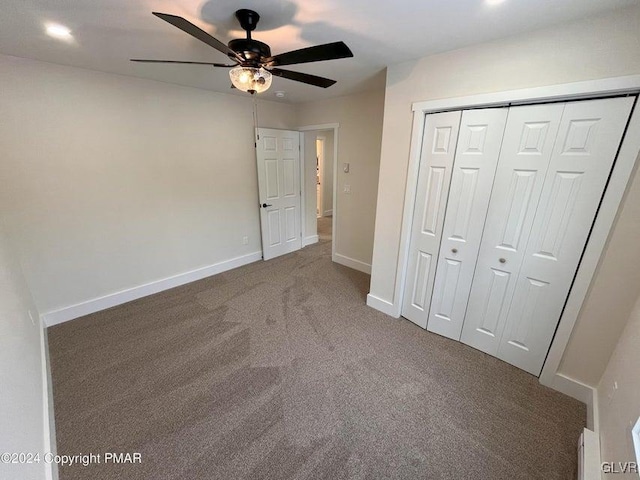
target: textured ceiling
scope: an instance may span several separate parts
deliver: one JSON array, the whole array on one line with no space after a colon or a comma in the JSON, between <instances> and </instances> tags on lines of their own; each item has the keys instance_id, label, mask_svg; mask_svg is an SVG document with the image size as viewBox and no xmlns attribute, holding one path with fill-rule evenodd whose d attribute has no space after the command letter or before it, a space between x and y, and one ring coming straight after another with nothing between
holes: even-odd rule
<instances>
[{"instance_id":1,"label":"textured ceiling","mask_svg":"<svg viewBox=\"0 0 640 480\"><path fill-rule=\"evenodd\" d=\"M113 73L146 78L216 91L230 92L227 70L195 65L156 65L130 63L128 58L139 58L225 62L225 56L152 15L156 11L182 16L225 42L244 36L233 15L238 8L254 8L262 17L253 38L269 43L274 54L318 44L344 40L356 55L352 58L286 68L337 79L338 83L327 90L278 78L262 97L275 100L274 91L285 90L287 102L311 101L355 92L379 84L385 66L420 57L559 23L638 3L633 0L507 0L497 5L488 5L485 0L324 0L212 0L206 1L132 0L3 0L3 13L0 17L0 53ZM72 29L74 41L64 42L50 38L43 31L46 22L60 23Z\"/></svg>"}]
</instances>

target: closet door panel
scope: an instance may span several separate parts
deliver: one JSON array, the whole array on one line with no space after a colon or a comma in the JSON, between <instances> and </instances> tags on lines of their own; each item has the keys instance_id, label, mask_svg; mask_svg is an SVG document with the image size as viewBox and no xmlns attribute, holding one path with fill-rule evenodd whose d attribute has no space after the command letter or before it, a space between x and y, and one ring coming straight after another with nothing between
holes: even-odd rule
<instances>
[{"instance_id":1,"label":"closet door panel","mask_svg":"<svg viewBox=\"0 0 640 480\"><path fill-rule=\"evenodd\" d=\"M497 354L502 333L515 288L515 280L522 264L527 243L551 158L555 140L564 108L564 104L514 107L510 109L492 191L482 239L461 336L463 342L493 355Z\"/></svg>"},{"instance_id":2,"label":"closet door panel","mask_svg":"<svg viewBox=\"0 0 640 480\"><path fill-rule=\"evenodd\" d=\"M508 314L498 353L500 358L535 375L539 374L572 282L621 140L633 103L633 98L610 99L575 102L566 105L549 167L517 281L512 304Z\"/></svg>"},{"instance_id":3,"label":"closet door panel","mask_svg":"<svg viewBox=\"0 0 640 480\"><path fill-rule=\"evenodd\" d=\"M412 225L405 292L403 303L402 315L423 328L427 326L427 321L432 295L436 261L439 249L453 162L457 143L461 112L457 111L430 115L426 117L417 187L416 200Z\"/></svg>"},{"instance_id":4,"label":"closet door panel","mask_svg":"<svg viewBox=\"0 0 640 480\"><path fill-rule=\"evenodd\" d=\"M508 112L507 108L463 111L445 217L440 251L437 266L428 324L428 330L459 341L489 202Z\"/></svg>"}]
</instances>

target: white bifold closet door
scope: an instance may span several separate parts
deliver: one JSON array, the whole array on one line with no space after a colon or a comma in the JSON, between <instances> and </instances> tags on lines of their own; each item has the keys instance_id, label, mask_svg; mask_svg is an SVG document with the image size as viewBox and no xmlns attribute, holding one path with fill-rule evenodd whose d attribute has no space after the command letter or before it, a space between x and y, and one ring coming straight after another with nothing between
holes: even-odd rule
<instances>
[{"instance_id":1,"label":"white bifold closet door","mask_svg":"<svg viewBox=\"0 0 640 480\"><path fill-rule=\"evenodd\" d=\"M489 202L508 112L507 108L488 109L464 111L462 115L443 230L427 327L428 330L459 341L472 282L486 215Z\"/></svg>"},{"instance_id":2,"label":"white bifold closet door","mask_svg":"<svg viewBox=\"0 0 640 480\"><path fill-rule=\"evenodd\" d=\"M462 341L488 353L496 355L500 338L506 319L505 302L513 296L514 284L511 280L519 271L543 185L565 104L511 107L508 120L486 221L462 335Z\"/></svg>"},{"instance_id":3,"label":"white bifold closet door","mask_svg":"<svg viewBox=\"0 0 640 480\"><path fill-rule=\"evenodd\" d=\"M535 375L539 375L575 274L634 102L634 98L613 98L598 100L511 108L477 264L462 335L462 341L506 361Z\"/></svg>"},{"instance_id":4,"label":"white bifold closet door","mask_svg":"<svg viewBox=\"0 0 640 480\"><path fill-rule=\"evenodd\" d=\"M411 232L410 248L402 315L423 328L426 328L434 281L436 259L439 251L443 222L458 134L461 112L457 111L430 115L426 119L423 137L413 222Z\"/></svg>"}]
</instances>

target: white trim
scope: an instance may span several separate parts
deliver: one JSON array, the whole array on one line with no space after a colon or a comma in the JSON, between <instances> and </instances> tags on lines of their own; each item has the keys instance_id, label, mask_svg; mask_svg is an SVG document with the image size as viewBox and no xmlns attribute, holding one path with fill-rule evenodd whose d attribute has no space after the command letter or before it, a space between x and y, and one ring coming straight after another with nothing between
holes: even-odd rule
<instances>
[{"instance_id":1,"label":"white trim","mask_svg":"<svg viewBox=\"0 0 640 480\"><path fill-rule=\"evenodd\" d=\"M581 458L579 456L579 473L578 480L600 480L602 469L601 465L600 442L598 434L590 430L585 428L580 436Z\"/></svg>"},{"instance_id":2,"label":"white trim","mask_svg":"<svg viewBox=\"0 0 640 480\"><path fill-rule=\"evenodd\" d=\"M640 417L639 417L632 429L632 439L637 463L640 463Z\"/></svg>"},{"instance_id":3,"label":"white trim","mask_svg":"<svg viewBox=\"0 0 640 480\"><path fill-rule=\"evenodd\" d=\"M553 101L560 101L636 92L640 91L640 74L620 77L525 89L413 103L414 114L408 170L397 268L392 301L381 299L393 306L385 311L393 316L400 316L409 241L409 236L415 202L415 195L425 119L426 114L446 110ZM603 251L634 168L640 147L640 108L635 108L622 144L578 271L540 376L540 383L553 387L562 357Z\"/></svg>"},{"instance_id":4,"label":"white trim","mask_svg":"<svg viewBox=\"0 0 640 480\"><path fill-rule=\"evenodd\" d=\"M55 422L51 373L47 330L42 318L39 318L40 336L40 345L43 401L43 453L57 454L56 441ZM54 462L45 462L45 480L58 480L58 465Z\"/></svg>"},{"instance_id":5,"label":"white trim","mask_svg":"<svg viewBox=\"0 0 640 480\"><path fill-rule=\"evenodd\" d=\"M413 216L417 191L418 178L423 139L423 132L425 127L426 115L421 112L414 112L412 131L412 136L409 165L405 192L405 196L400 245L400 249L398 257L398 268L396 272L396 278L393 296L393 312L389 314L399 319L401 313L406 277L405 273L409 256L411 225L413 221Z\"/></svg>"},{"instance_id":6,"label":"white trim","mask_svg":"<svg viewBox=\"0 0 640 480\"><path fill-rule=\"evenodd\" d=\"M558 370L565 350L600 260L627 189L640 151L640 109L637 104L633 112L614 167L582 259L573 284L540 376L540 383L547 385Z\"/></svg>"},{"instance_id":7,"label":"white trim","mask_svg":"<svg viewBox=\"0 0 640 480\"><path fill-rule=\"evenodd\" d=\"M424 113L447 110L458 110L473 107L482 107L505 106L514 103L528 103L586 98L592 97L594 93L601 95L612 95L636 92L640 89L640 75L631 75L627 76L585 81L547 86L530 88L461 97L432 100L412 103L412 110L415 112L419 111Z\"/></svg>"},{"instance_id":8,"label":"white trim","mask_svg":"<svg viewBox=\"0 0 640 480\"><path fill-rule=\"evenodd\" d=\"M339 130L339 123L328 123L326 124L310 125L298 127L298 131L302 132L318 130L333 130L334 134L334 145L333 168L333 200L332 223L332 258L335 262L336 250L337 226L338 205L337 200L337 176L338 152ZM304 182L302 185L302 196L305 197ZM300 152L304 152L303 148ZM333 211L335 211L335 215L333 215Z\"/></svg>"},{"instance_id":9,"label":"white trim","mask_svg":"<svg viewBox=\"0 0 640 480\"><path fill-rule=\"evenodd\" d=\"M298 128L299 131L304 131L325 130L334 130L338 128L339 128L339 123L328 123L326 124L310 125L299 127Z\"/></svg>"},{"instance_id":10,"label":"white trim","mask_svg":"<svg viewBox=\"0 0 640 480\"><path fill-rule=\"evenodd\" d=\"M394 307L392 303L378 297L370 293L367 296L366 304L371 307L393 317L398 318L394 314Z\"/></svg>"},{"instance_id":11,"label":"white trim","mask_svg":"<svg viewBox=\"0 0 640 480\"><path fill-rule=\"evenodd\" d=\"M310 236L303 238L303 247L306 246L320 242L319 241L319 236L317 235L313 235L311 236Z\"/></svg>"},{"instance_id":12,"label":"white trim","mask_svg":"<svg viewBox=\"0 0 640 480\"><path fill-rule=\"evenodd\" d=\"M332 261L356 270L369 274L371 274L371 265L361 261L336 253L332 255Z\"/></svg>"},{"instance_id":13,"label":"white trim","mask_svg":"<svg viewBox=\"0 0 640 480\"><path fill-rule=\"evenodd\" d=\"M324 191L325 175L325 149L326 137L321 135L316 135L316 154L318 158L318 164L321 165L320 186L320 206L316 200L316 212L320 212L319 215L322 216L324 211L325 197ZM317 143L321 141L322 147L322 155L320 156L317 155ZM318 185L316 185L316 190L318 190ZM316 194L316 198L317 200L317 192Z\"/></svg>"},{"instance_id":14,"label":"white trim","mask_svg":"<svg viewBox=\"0 0 640 480\"><path fill-rule=\"evenodd\" d=\"M262 252L258 251L214 264L145 284L120 291L46 313L42 317L45 325L49 327L61 323L109 308L150 295L195 281L258 261L262 259Z\"/></svg>"},{"instance_id":15,"label":"white trim","mask_svg":"<svg viewBox=\"0 0 640 480\"><path fill-rule=\"evenodd\" d=\"M333 210L331 209L327 210L326 209L323 213L323 215L324 217L333 216Z\"/></svg>"},{"instance_id":16,"label":"white trim","mask_svg":"<svg viewBox=\"0 0 640 480\"><path fill-rule=\"evenodd\" d=\"M300 226L302 242L302 247L305 247L305 238L307 237L306 226L306 212L305 189L305 156L304 154L305 150L304 133L299 132L299 161L300 193L301 206L300 209ZM257 156L257 149L256 154Z\"/></svg>"}]
</instances>

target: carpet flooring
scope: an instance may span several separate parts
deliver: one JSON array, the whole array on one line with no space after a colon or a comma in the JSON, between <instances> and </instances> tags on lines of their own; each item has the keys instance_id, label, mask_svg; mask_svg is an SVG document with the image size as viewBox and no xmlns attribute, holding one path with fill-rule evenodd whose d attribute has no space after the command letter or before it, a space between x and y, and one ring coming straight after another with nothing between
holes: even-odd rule
<instances>
[{"instance_id":1,"label":"carpet flooring","mask_svg":"<svg viewBox=\"0 0 640 480\"><path fill-rule=\"evenodd\" d=\"M61 480L84 479L461 479L572 479L576 477L576 443L585 422L585 405L540 385L537 378L471 348L425 331L407 321L394 319L365 306L369 276L331 262L331 242L325 238L318 244L268 262L259 262L48 329L52 370L58 454L66 455L112 452L140 452L142 464L96 464L61 467Z\"/></svg>"},{"instance_id":2,"label":"carpet flooring","mask_svg":"<svg viewBox=\"0 0 640 480\"><path fill-rule=\"evenodd\" d=\"M331 241L332 235L332 216L326 216L324 217L319 217L317 220L317 230L320 242Z\"/></svg>"}]
</instances>

